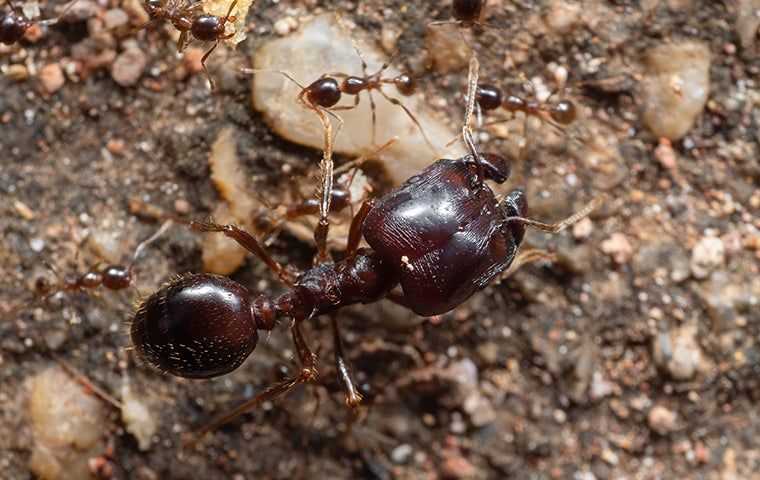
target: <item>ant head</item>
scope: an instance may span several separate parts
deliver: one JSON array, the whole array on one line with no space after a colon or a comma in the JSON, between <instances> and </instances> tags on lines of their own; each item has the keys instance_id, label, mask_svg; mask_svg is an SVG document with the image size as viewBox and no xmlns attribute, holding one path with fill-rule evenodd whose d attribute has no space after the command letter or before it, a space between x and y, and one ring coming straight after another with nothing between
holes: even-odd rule
<instances>
[{"instance_id":1,"label":"ant head","mask_svg":"<svg viewBox=\"0 0 760 480\"><path fill-rule=\"evenodd\" d=\"M552 106L550 110L550 117L556 122L562 125L568 125L576 119L576 109L574 103L569 100L561 100Z\"/></svg>"},{"instance_id":2,"label":"ant head","mask_svg":"<svg viewBox=\"0 0 760 480\"><path fill-rule=\"evenodd\" d=\"M470 23L477 22L479 19L486 0L453 0L452 10L454 19L463 22Z\"/></svg>"},{"instance_id":3,"label":"ant head","mask_svg":"<svg viewBox=\"0 0 760 480\"><path fill-rule=\"evenodd\" d=\"M486 111L494 110L501 106L502 100L502 92L495 86L487 84L478 84L476 91L476 101L481 108Z\"/></svg>"},{"instance_id":4,"label":"ant head","mask_svg":"<svg viewBox=\"0 0 760 480\"><path fill-rule=\"evenodd\" d=\"M192 23L191 30L192 35L197 39L201 41L205 41L209 42L217 40L220 36L224 34L226 21L223 17L207 14L203 14L194 19Z\"/></svg>"},{"instance_id":5,"label":"ant head","mask_svg":"<svg viewBox=\"0 0 760 480\"><path fill-rule=\"evenodd\" d=\"M401 74L393 79L393 82L397 89L400 94L406 96L412 95L416 89L416 83L415 79L411 76L406 74Z\"/></svg>"},{"instance_id":6,"label":"ant head","mask_svg":"<svg viewBox=\"0 0 760 480\"><path fill-rule=\"evenodd\" d=\"M322 77L306 87L306 97L313 105L317 105L324 108L329 108L335 105L340 101L341 95L340 85L338 83L333 77Z\"/></svg>"},{"instance_id":7,"label":"ant head","mask_svg":"<svg viewBox=\"0 0 760 480\"><path fill-rule=\"evenodd\" d=\"M9 12L1 16L0 17L0 42L9 45L14 44L22 39L26 31L31 27L32 23L22 15L13 12Z\"/></svg>"},{"instance_id":8,"label":"ant head","mask_svg":"<svg viewBox=\"0 0 760 480\"><path fill-rule=\"evenodd\" d=\"M144 5L145 8L150 17L152 18L156 16L163 11L163 0L145 0Z\"/></svg>"},{"instance_id":9,"label":"ant head","mask_svg":"<svg viewBox=\"0 0 760 480\"><path fill-rule=\"evenodd\" d=\"M226 277L206 274L192 274L179 277L165 285L145 300L139 307L131 326L131 338L136 349L142 358L157 368L178 376L190 378L209 378L225 374L237 368L250 355L257 343L257 325L247 289Z\"/></svg>"}]
</instances>

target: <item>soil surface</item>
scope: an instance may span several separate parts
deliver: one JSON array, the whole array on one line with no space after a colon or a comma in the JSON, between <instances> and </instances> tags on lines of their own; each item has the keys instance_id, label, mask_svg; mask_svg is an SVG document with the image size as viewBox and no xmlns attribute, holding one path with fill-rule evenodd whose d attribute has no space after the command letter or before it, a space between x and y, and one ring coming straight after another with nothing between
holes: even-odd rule
<instances>
[{"instance_id":1,"label":"soil surface","mask_svg":"<svg viewBox=\"0 0 760 480\"><path fill-rule=\"evenodd\" d=\"M552 89L551 62L569 69L567 96L578 104L582 119L559 135L548 127L536 126L520 159L515 159L512 185L526 186L534 218L561 219L604 192L607 202L587 220L556 236L530 231L527 244L557 253L555 262L527 266L502 283L490 286L451 313L421 319L386 301L339 312L347 352L366 400L354 420L345 405L333 364L329 319L311 320L305 333L321 360L319 381L240 417L192 446L182 446L186 433L296 370L287 328L277 328L235 373L209 381L182 380L158 373L135 359L125 332L137 297L149 294L176 273L201 270L200 236L176 226L145 250L135 266L135 288L120 292L62 293L42 303L33 303L36 278L84 271L93 265L127 261L138 242L160 226L136 201L160 210L203 219L221 201L209 178L208 153L220 129L231 125L239 131L238 152L256 195L274 205L291 184L311 192L320 152L280 140L250 107L250 79L236 72L258 45L311 15L336 10L379 41L399 32L397 65L409 67L431 105L455 127L461 122L466 66L446 73L431 67L424 39L427 22L449 18L448 2L308 0L259 1L249 15L249 38L234 50L220 47L208 60L219 91L212 95L198 66L199 49L178 58L171 25L134 33L129 27L142 21L139 2L81 0L70 16L58 26L31 29L20 44L0 47L0 316L0 479L34 478L29 466L34 441L28 413L28 380L49 366L65 361L118 400L125 380L157 419L158 429L146 450L127 432L119 411L109 406L103 452L88 463L100 477L144 479L219 478L529 478L533 479L678 478L759 478L760 316L760 114L758 38L739 37L736 15L752 1L489 1L484 21L505 29L484 28L471 38L485 79L504 85L520 72ZM662 142L642 125L646 52L654 47L687 39L702 42L710 51L708 103L684 138ZM314 247L284 232L272 240L270 250L279 261L301 268L309 267ZM251 257L233 277L254 291L278 293L282 288L261 264ZM484 150L507 152L508 141L498 127L482 129ZM54 17L55 7L42 4L43 16ZM391 188L376 174L377 192Z\"/></svg>"}]
</instances>

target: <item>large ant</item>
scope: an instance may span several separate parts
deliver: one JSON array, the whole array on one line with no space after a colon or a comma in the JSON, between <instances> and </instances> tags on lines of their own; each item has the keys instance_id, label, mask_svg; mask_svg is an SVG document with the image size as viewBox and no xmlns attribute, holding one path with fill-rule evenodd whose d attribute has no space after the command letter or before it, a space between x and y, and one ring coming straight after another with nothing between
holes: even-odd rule
<instances>
[{"instance_id":1,"label":"large ant","mask_svg":"<svg viewBox=\"0 0 760 480\"><path fill-rule=\"evenodd\" d=\"M6 13L0 14L0 43L8 45L12 45L20 41L23 37L28 29L32 27L35 23L40 26L56 24L69 10L78 0L72 0L64 9L59 16L53 19L33 21L27 18L19 8L15 6L12 0L6 0L12 11Z\"/></svg>"},{"instance_id":2,"label":"large ant","mask_svg":"<svg viewBox=\"0 0 760 480\"><path fill-rule=\"evenodd\" d=\"M259 330L272 331L280 318L287 318L301 369L297 375L275 384L203 428L204 433L248 410L318 376L316 360L301 332L303 322L356 303L372 303L388 297L424 317L449 312L508 271L526 261L520 257L535 252L518 252L528 225L549 232L559 232L589 214L600 203L596 200L577 213L553 225L526 218L528 207L524 191L518 188L499 201L485 181L505 182L511 172L505 159L498 155L477 153L466 121L463 133L472 153L457 159L441 159L384 196L364 202L351 221L346 248L341 260L323 259L304 272L295 272L278 263L251 234L233 225L193 221L186 223L195 231L223 233L263 261L288 289L275 299L265 294L254 295L244 286L226 277L201 273L186 274L173 279L140 303L131 325L131 340L140 357L161 371L188 378L210 378L228 373L240 366L257 345ZM335 360L348 405L356 406L361 400L342 352L337 322L331 321L336 341ZM471 115L477 76L471 73L471 93L468 97L467 122ZM370 248L359 248L363 237Z\"/></svg>"},{"instance_id":3,"label":"large ant","mask_svg":"<svg viewBox=\"0 0 760 480\"><path fill-rule=\"evenodd\" d=\"M144 7L150 18L149 24L158 21L170 21L175 28L181 33L177 43L177 50L181 52L186 48L190 41L191 37L204 42L215 42L211 48L204 54L201 60L201 64L213 90L215 84L206 67L206 60L217 47L220 41L234 37L235 33L226 34L226 23L236 21L236 17L231 15L237 4L237 0L233 0L225 17L199 12L203 2L191 3L187 0L144 0Z\"/></svg>"}]
</instances>

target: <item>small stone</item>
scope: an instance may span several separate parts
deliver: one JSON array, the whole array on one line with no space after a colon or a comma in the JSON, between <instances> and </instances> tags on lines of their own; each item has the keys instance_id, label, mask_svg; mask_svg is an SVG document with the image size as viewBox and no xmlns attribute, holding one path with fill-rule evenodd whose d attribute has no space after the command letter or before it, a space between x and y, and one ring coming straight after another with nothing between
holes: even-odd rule
<instances>
[{"instance_id":1,"label":"small stone","mask_svg":"<svg viewBox=\"0 0 760 480\"><path fill-rule=\"evenodd\" d=\"M663 368L676 380L685 381L694 377L702 361L701 348L696 338L697 330L696 325L687 325L669 332L656 335L653 341L653 356L656 363Z\"/></svg>"},{"instance_id":2,"label":"small stone","mask_svg":"<svg viewBox=\"0 0 760 480\"><path fill-rule=\"evenodd\" d=\"M476 473L475 467L465 458L458 454L453 455L447 455L442 465L442 477L448 479L462 479L473 478Z\"/></svg>"},{"instance_id":3,"label":"small stone","mask_svg":"<svg viewBox=\"0 0 760 480\"><path fill-rule=\"evenodd\" d=\"M108 141L106 145L106 149L111 153L115 155L123 155L126 149L126 144L124 140L116 138L113 138Z\"/></svg>"},{"instance_id":4,"label":"small stone","mask_svg":"<svg viewBox=\"0 0 760 480\"><path fill-rule=\"evenodd\" d=\"M565 34L571 31L578 23L582 12L582 8L580 4L575 3L564 0L553 0L549 6L544 16L547 27L558 34Z\"/></svg>"},{"instance_id":5,"label":"small stone","mask_svg":"<svg viewBox=\"0 0 760 480\"><path fill-rule=\"evenodd\" d=\"M478 391L476 389L467 396L463 404L463 410L468 415L472 425L479 428L492 423L496 420L496 414L490 401Z\"/></svg>"},{"instance_id":6,"label":"small stone","mask_svg":"<svg viewBox=\"0 0 760 480\"><path fill-rule=\"evenodd\" d=\"M661 435L666 435L676 430L677 426L677 413L664 407L664 406L653 406L648 415L648 423L650 428Z\"/></svg>"},{"instance_id":7,"label":"small stone","mask_svg":"<svg viewBox=\"0 0 760 480\"><path fill-rule=\"evenodd\" d=\"M33 251L38 253L42 251L45 247L45 243L44 239L36 237L30 240L30 247Z\"/></svg>"},{"instance_id":8,"label":"small stone","mask_svg":"<svg viewBox=\"0 0 760 480\"><path fill-rule=\"evenodd\" d=\"M608 449L604 449L601 454L601 457L603 461L604 461L610 465L617 465L619 461L619 459L618 455L613 452L612 450Z\"/></svg>"},{"instance_id":9,"label":"small stone","mask_svg":"<svg viewBox=\"0 0 760 480\"><path fill-rule=\"evenodd\" d=\"M20 82L29 79L29 72L26 66L21 64L12 64L7 67L5 73L6 77L14 81Z\"/></svg>"},{"instance_id":10,"label":"small stone","mask_svg":"<svg viewBox=\"0 0 760 480\"><path fill-rule=\"evenodd\" d=\"M136 395L130 386L129 382L125 381L122 387L121 395L122 397L121 414L126 430L134 436L138 442L138 448L142 451L147 451L157 430L158 425L155 417L145 402L144 396Z\"/></svg>"},{"instance_id":11,"label":"small stone","mask_svg":"<svg viewBox=\"0 0 760 480\"><path fill-rule=\"evenodd\" d=\"M428 62L434 70L440 73L447 73L460 70L467 67L470 55L470 51L467 45L462 39L459 27L455 25L441 25L427 28L425 39L425 46L428 57Z\"/></svg>"},{"instance_id":12,"label":"small stone","mask_svg":"<svg viewBox=\"0 0 760 480\"><path fill-rule=\"evenodd\" d=\"M593 230L593 223L587 216L573 225L573 234L576 239L582 239L586 238L590 236Z\"/></svg>"},{"instance_id":13,"label":"small stone","mask_svg":"<svg viewBox=\"0 0 760 480\"><path fill-rule=\"evenodd\" d=\"M174 203L174 208L176 213L183 215L190 213L191 209L191 205L187 200L183 199L177 199Z\"/></svg>"},{"instance_id":14,"label":"small stone","mask_svg":"<svg viewBox=\"0 0 760 480\"><path fill-rule=\"evenodd\" d=\"M185 50L183 57L183 63L186 69L189 73L196 74L203 71L202 58L206 52L204 50L198 47L190 47Z\"/></svg>"},{"instance_id":15,"label":"small stone","mask_svg":"<svg viewBox=\"0 0 760 480\"><path fill-rule=\"evenodd\" d=\"M693 276L698 279L703 279L708 277L714 270L723 265L725 258L725 247L723 241L717 237L703 237L693 249L691 261L691 271Z\"/></svg>"},{"instance_id":16,"label":"small stone","mask_svg":"<svg viewBox=\"0 0 760 480\"><path fill-rule=\"evenodd\" d=\"M598 371L593 372L590 388L590 396L592 400L598 400L610 395L614 392L615 385L606 380L602 372Z\"/></svg>"},{"instance_id":17,"label":"small stone","mask_svg":"<svg viewBox=\"0 0 760 480\"><path fill-rule=\"evenodd\" d=\"M147 64L147 57L139 48L133 47L126 50L117 56L111 67L111 75L115 82L124 87L134 86L140 78Z\"/></svg>"},{"instance_id":18,"label":"small stone","mask_svg":"<svg viewBox=\"0 0 760 480\"><path fill-rule=\"evenodd\" d=\"M613 233L610 238L602 242L601 247L603 252L611 256L616 263L620 264L624 264L628 262L633 254L633 248L625 235L619 232Z\"/></svg>"},{"instance_id":19,"label":"small stone","mask_svg":"<svg viewBox=\"0 0 760 480\"><path fill-rule=\"evenodd\" d=\"M106 12L103 17L104 27L108 30L113 30L122 27L126 26L129 22L129 17L127 13L123 10L119 8L114 8L116 9L111 9Z\"/></svg>"},{"instance_id":20,"label":"small stone","mask_svg":"<svg viewBox=\"0 0 760 480\"><path fill-rule=\"evenodd\" d=\"M49 64L41 68L38 75L40 81L43 89L48 94L52 94L58 91L65 84L65 79L63 71L60 65L56 63Z\"/></svg>"},{"instance_id":21,"label":"small stone","mask_svg":"<svg viewBox=\"0 0 760 480\"><path fill-rule=\"evenodd\" d=\"M742 48L751 52L754 50L760 31L760 0L739 0L737 8L738 12L736 19L736 29Z\"/></svg>"},{"instance_id":22,"label":"small stone","mask_svg":"<svg viewBox=\"0 0 760 480\"><path fill-rule=\"evenodd\" d=\"M680 139L689 131L704 108L709 92L710 50L703 42L687 41L679 43L660 45L649 51L646 56L646 78L642 83L642 97L644 101L643 120L646 125L656 136L674 140Z\"/></svg>"},{"instance_id":23,"label":"small stone","mask_svg":"<svg viewBox=\"0 0 760 480\"><path fill-rule=\"evenodd\" d=\"M275 22L273 28L276 34L283 36L287 35L298 27L298 23L295 18L289 16L280 19Z\"/></svg>"},{"instance_id":24,"label":"small stone","mask_svg":"<svg viewBox=\"0 0 760 480\"><path fill-rule=\"evenodd\" d=\"M404 464L409 460L412 455L414 451L412 447L408 444L401 444L392 450L391 455L391 460L395 463L400 464Z\"/></svg>"}]
</instances>

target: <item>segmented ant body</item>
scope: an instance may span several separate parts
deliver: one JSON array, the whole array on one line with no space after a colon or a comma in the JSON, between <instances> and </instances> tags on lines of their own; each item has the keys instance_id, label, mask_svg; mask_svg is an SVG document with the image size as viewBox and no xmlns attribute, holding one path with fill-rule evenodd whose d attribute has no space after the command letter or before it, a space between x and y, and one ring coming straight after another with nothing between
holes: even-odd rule
<instances>
[{"instance_id":1,"label":"segmented ant body","mask_svg":"<svg viewBox=\"0 0 760 480\"><path fill-rule=\"evenodd\" d=\"M226 34L226 23L236 21L236 17L231 15L238 1L233 0L226 15L220 16L202 13L202 2L191 3L187 0L144 0L144 7L150 18L150 22L169 21L180 33L177 45L178 51L183 51L187 46L192 38L205 42L214 42L213 46L202 56L201 63L213 90L214 82L206 67L206 60L222 40L226 40L233 37L236 33Z\"/></svg>"},{"instance_id":2,"label":"segmented ant body","mask_svg":"<svg viewBox=\"0 0 760 480\"><path fill-rule=\"evenodd\" d=\"M11 0L6 0L11 8L10 12L0 14L0 43L8 45L12 45L20 41L28 30L35 24L40 25L52 25L58 22L78 0L73 0L56 19L33 21L27 18L14 4Z\"/></svg>"},{"instance_id":3,"label":"segmented ant body","mask_svg":"<svg viewBox=\"0 0 760 480\"><path fill-rule=\"evenodd\" d=\"M489 84L479 83L477 87L475 99L479 107L484 111L494 111L500 107L512 114L521 112L528 116L533 116L560 128L569 125L575 121L577 114L575 105L572 101L565 99L554 102L541 102L535 99L525 99L513 93L504 95L498 87Z\"/></svg>"}]
</instances>

